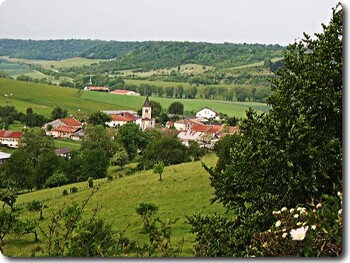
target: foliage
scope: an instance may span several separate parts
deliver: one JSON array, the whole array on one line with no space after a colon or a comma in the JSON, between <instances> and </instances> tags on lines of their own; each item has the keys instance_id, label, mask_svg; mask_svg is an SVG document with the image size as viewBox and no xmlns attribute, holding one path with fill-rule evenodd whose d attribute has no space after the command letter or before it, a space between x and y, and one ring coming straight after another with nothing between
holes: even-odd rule
<instances>
[{"instance_id":1,"label":"foliage","mask_svg":"<svg viewBox=\"0 0 350 263\"><path fill-rule=\"evenodd\" d=\"M313 39L306 35L303 41L288 46L285 54L284 67L276 73L278 77L273 80L273 94L268 100L272 108L268 114L258 114L251 110L247 111L247 117L240 124L240 134L235 137L230 148L229 158L224 160L218 168L205 168L211 175L211 184L214 188L214 201L220 202L228 209L234 211L237 215L238 224L231 234L231 242L235 245L229 255L244 255L244 246L239 247L238 243L248 245L254 233L261 232L273 223L272 211L284 206L291 207L302 204L313 198L320 199L323 194L331 194L342 187L342 10L335 10L330 25L324 27L324 32ZM244 229L244 235L237 235L240 229ZM217 231L214 227L213 232Z\"/></svg>"},{"instance_id":2,"label":"foliage","mask_svg":"<svg viewBox=\"0 0 350 263\"><path fill-rule=\"evenodd\" d=\"M249 256L259 256L276 257L297 256L320 257L339 256L342 251L342 220L343 216L342 209L342 194L338 191L338 197L325 195L322 201L316 204L314 200L305 207L299 206L295 208L288 209L285 207L277 211L273 211L273 214L277 220L271 228L264 232L258 233L253 236L252 243L248 250ZM302 231L300 236L293 236L295 231Z\"/></svg>"},{"instance_id":3,"label":"foliage","mask_svg":"<svg viewBox=\"0 0 350 263\"><path fill-rule=\"evenodd\" d=\"M98 147L99 148L91 149L86 149L82 152L81 173L80 178L79 176L79 181L84 181L91 177L94 179L101 178L103 178L107 176L107 170L109 166L109 159L106 154L104 150L102 148Z\"/></svg>"},{"instance_id":4,"label":"foliage","mask_svg":"<svg viewBox=\"0 0 350 263\"><path fill-rule=\"evenodd\" d=\"M16 193L8 189L1 189L0 192L0 201L4 202L3 203L3 208L4 210L4 206L7 205L11 208L11 211L13 211L15 210L14 205L17 200L18 196Z\"/></svg>"},{"instance_id":5,"label":"foliage","mask_svg":"<svg viewBox=\"0 0 350 263\"><path fill-rule=\"evenodd\" d=\"M89 188L93 188L94 184L93 179L92 177L89 177L87 181L88 183Z\"/></svg>"},{"instance_id":6,"label":"foliage","mask_svg":"<svg viewBox=\"0 0 350 263\"><path fill-rule=\"evenodd\" d=\"M143 150L147 144L147 139L145 135L139 128L135 123L127 123L118 129L117 136L117 140L119 140L123 145L128 154L129 158L130 161L135 160L134 159L139 151Z\"/></svg>"},{"instance_id":7,"label":"foliage","mask_svg":"<svg viewBox=\"0 0 350 263\"><path fill-rule=\"evenodd\" d=\"M171 103L168 109L168 113L171 114L179 115L183 115L184 111L184 105L180 102L175 102Z\"/></svg>"},{"instance_id":8,"label":"foliage","mask_svg":"<svg viewBox=\"0 0 350 263\"><path fill-rule=\"evenodd\" d=\"M44 219L43 214L43 209L47 206L43 205L45 204L43 203L38 200L34 200L30 202L27 205L28 210L32 212L40 212L40 215L39 220L43 220Z\"/></svg>"},{"instance_id":9,"label":"foliage","mask_svg":"<svg viewBox=\"0 0 350 263\"><path fill-rule=\"evenodd\" d=\"M51 113L51 119L55 120L61 118L66 118L68 114L67 110L65 109L60 108L62 107L55 107Z\"/></svg>"},{"instance_id":10,"label":"foliage","mask_svg":"<svg viewBox=\"0 0 350 263\"><path fill-rule=\"evenodd\" d=\"M53 175L46 180L45 185L48 187L57 187L61 185L61 186L66 184L70 181L69 180L66 175L62 172L59 172L57 171L53 173Z\"/></svg>"},{"instance_id":11,"label":"foliage","mask_svg":"<svg viewBox=\"0 0 350 263\"><path fill-rule=\"evenodd\" d=\"M162 181L162 175L164 171L164 163L160 161L160 162L155 163L153 166L153 172L159 174L159 181Z\"/></svg>"},{"instance_id":12,"label":"foliage","mask_svg":"<svg viewBox=\"0 0 350 263\"><path fill-rule=\"evenodd\" d=\"M200 147L197 141L191 141L193 140L189 141L188 152L188 154L192 157L194 161L198 161L200 158L201 157L205 155L205 149Z\"/></svg>"},{"instance_id":13,"label":"foliage","mask_svg":"<svg viewBox=\"0 0 350 263\"><path fill-rule=\"evenodd\" d=\"M111 160L111 164L114 165L119 165L123 170L123 167L126 163L127 165L128 159L129 159L128 154L124 148L125 147L120 147L116 153L114 155Z\"/></svg>"},{"instance_id":14,"label":"foliage","mask_svg":"<svg viewBox=\"0 0 350 263\"><path fill-rule=\"evenodd\" d=\"M111 158L116 151L117 147L117 144L113 139L108 133L106 129L101 125L98 125L94 126L87 126L84 131L85 135L82 142L81 147L82 150L94 150L98 148L102 149L104 151L104 155L108 157L109 158Z\"/></svg>"},{"instance_id":15,"label":"foliage","mask_svg":"<svg viewBox=\"0 0 350 263\"><path fill-rule=\"evenodd\" d=\"M189 157L187 149L182 143L175 138L166 136L160 139L155 141L151 141L143 152L141 159L141 163L139 165L146 168L152 168L154 164L160 161L166 166L173 164L177 164L188 161Z\"/></svg>"},{"instance_id":16,"label":"foliage","mask_svg":"<svg viewBox=\"0 0 350 263\"><path fill-rule=\"evenodd\" d=\"M46 180L51 177L54 173L55 172L62 171L64 168L64 163L65 165L63 158L62 158L58 156L52 151L45 154L42 154L38 157L38 161L34 170L34 183L36 188L39 189L43 188L45 185Z\"/></svg>"},{"instance_id":17,"label":"foliage","mask_svg":"<svg viewBox=\"0 0 350 263\"><path fill-rule=\"evenodd\" d=\"M89 116L88 121L90 124L95 125L100 125L105 126L106 124L104 123L111 121L112 119L113 118L109 115L103 112L99 111L95 112L94 112Z\"/></svg>"}]
</instances>

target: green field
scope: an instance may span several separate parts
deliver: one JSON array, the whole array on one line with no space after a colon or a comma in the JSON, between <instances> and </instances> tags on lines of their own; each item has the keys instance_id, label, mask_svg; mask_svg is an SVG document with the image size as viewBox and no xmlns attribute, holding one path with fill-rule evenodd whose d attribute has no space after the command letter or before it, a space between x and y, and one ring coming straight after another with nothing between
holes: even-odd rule
<instances>
[{"instance_id":1,"label":"green field","mask_svg":"<svg viewBox=\"0 0 350 263\"><path fill-rule=\"evenodd\" d=\"M28 66L28 65L12 63L2 62L0 62L0 71L2 71L6 73L7 75L11 76L15 76L23 74L31 74L36 72Z\"/></svg>"},{"instance_id":2,"label":"green field","mask_svg":"<svg viewBox=\"0 0 350 263\"><path fill-rule=\"evenodd\" d=\"M163 108L167 109L171 103L175 101L179 101L184 104L184 110L190 112L190 111L195 112L199 110L204 107L208 107L212 108L216 111L230 115L228 116L244 117L246 110L250 107L259 111L268 111L268 107L266 104L251 102L234 102L213 100L199 99L181 99L152 97L149 99L159 102ZM88 100L108 103L117 105L126 108L137 110L141 108L144 101L146 97L139 97L119 95L114 94L91 92L87 91L83 93L82 98Z\"/></svg>"},{"instance_id":3,"label":"green field","mask_svg":"<svg viewBox=\"0 0 350 263\"><path fill-rule=\"evenodd\" d=\"M29 82L23 82L0 78L0 105L6 105L15 106L18 111L25 112L27 108L32 107L35 113L43 114L48 117L49 117L53 109L58 106L68 110L68 113L76 116L90 113L94 111L107 109L114 110L124 109L116 104L110 104L102 102L93 101L81 98L82 91L76 89L66 88L42 84L38 84ZM5 94L12 94L12 96L5 97Z\"/></svg>"},{"instance_id":4,"label":"green field","mask_svg":"<svg viewBox=\"0 0 350 263\"><path fill-rule=\"evenodd\" d=\"M76 67L83 66L88 66L95 63L99 63L100 61L104 61L106 60L98 59L93 59L79 58L81 57L56 61L50 60L32 60L28 59L10 58L6 56L0 56L0 59L3 59L8 61L9 62L18 63L33 64L37 64L47 68L52 66L55 68L64 68L78 66Z\"/></svg>"},{"instance_id":5,"label":"green field","mask_svg":"<svg viewBox=\"0 0 350 263\"><path fill-rule=\"evenodd\" d=\"M164 173L164 180L160 183L159 176L151 171L143 171L133 175L120 178L118 173L121 173L117 167L111 167L109 172L117 178L108 183L105 179L95 180L95 185L100 184L100 189L91 199L86 210L86 215L91 215L93 210L97 205L101 206L99 216L111 224L115 230L124 230L130 224L126 235L132 239L137 239L146 242L147 236L141 233L142 223L134 209L142 202L151 202L159 206L158 215L162 220L180 218L173 226L172 241L175 246L183 237L185 242L183 256L191 256L191 250L194 237L189 231L190 227L185 216L200 212L204 215L216 213L224 214L224 208L218 204L210 204L213 191L209 184L209 174L205 171L200 162L192 162L166 167ZM45 220L40 223L45 230L53 212L74 201L83 201L91 191L88 187L87 182L83 182L56 188L40 190L35 192L20 195L16 204L20 207L24 207L30 200L43 200L48 207L44 212ZM33 237L29 235L19 239L13 236L5 239L6 245L3 252L7 256L30 256L32 250L35 246L44 244L43 236L39 234L40 243L33 243ZM37 219L39 215L23 209L22 219ZM67 196L62 196L63 189L68 189L74 186L79 188L78 192ZM203 157L202 161L209 165L215 165L216 157L212 155Z\"/></svg>"},{"instance_id":6,"label":"green field","mask_svg":"<svg viewBox=\"0 0 350 263\"><path fill-rule=\"evenodd\" d=\"M43 114L49 117L53 109L58 106L68 110L68 113L76 117L96 111L101 110L137 110L141 108L145 99L144 97L136 97L86 91L80 91L80 90L27 82L23 82L0 78L0 105L8 105L15 106L18 111L25 112L30 106L37 113ZM181 101L184 105L186 111L196 111L204 107L209 107L219 112L225 113L231 116L241 117L245 115L245 111L250 107L260 111L267 111L268 107L264 104L249 102L236 102L196 99L150 98L161 103L163 108L168 108L171 103L175 101ZM5 97L5 94L12 94L12 96Z\"/></svg>"}]
</instances>

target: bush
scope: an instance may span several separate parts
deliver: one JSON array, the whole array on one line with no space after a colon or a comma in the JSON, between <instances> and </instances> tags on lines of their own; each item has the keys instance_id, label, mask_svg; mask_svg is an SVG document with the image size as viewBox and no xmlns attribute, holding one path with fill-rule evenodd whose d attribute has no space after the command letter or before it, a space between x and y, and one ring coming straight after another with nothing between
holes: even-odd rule
<instances>
[{"instance_id":1,"label":"bush","mask_svg":"<svg viewBox=\"0 0 350 263\"><path fill-rule=\"evenodd\" d=\"M63 195L68 195L68 193L67 189L64 189L63 191Z\"/></svg>"},{"instance_id":2,"label":"bush","mask_svg":"<svg viewBox=\"0 0 350 263\"><path fill-rule=\"evenodd\" d=\"M70 190L71 193L75 193L79 190L78 189L77 187L74 187L70 188Z\"/></svg>"},{"instance_id":3,"label":"bush","mask_svg":"<svg viewBox=\"0 0 350 263\"><path fill-rule=\"evenodd\" d=\"M87 181L88 183L89 188L92 188L94 185L93 178L91 177L89 177Z\"/></svg>"}]
</instances>

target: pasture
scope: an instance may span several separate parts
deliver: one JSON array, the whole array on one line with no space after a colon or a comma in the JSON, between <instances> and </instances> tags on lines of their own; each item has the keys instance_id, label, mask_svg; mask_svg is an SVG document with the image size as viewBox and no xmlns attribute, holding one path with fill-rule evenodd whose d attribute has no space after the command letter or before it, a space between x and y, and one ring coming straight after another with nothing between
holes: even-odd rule
<instances>
[{"instance_id":1,"label":"pasture","mask_svg":"<svg viewBox=\"0 0 350 263\"><path fill-rule=\"evenodd\" d=\"M201 165L201 161L210 166L215 165L217 158L213 154L204 157L199 161L165 167L163 182L158 181L159 177L150 170L142 171L130 176L124 176L124 170L120 170L119 167L111 167L109 173L116 178L110 182L105 179L94 180L94 185L100 185L100 189L91 199L86 208L86 216L91 215L94 208L100 207L98 215L112 225L114 230L119 231L126 229L126 237L147 243L147 235L142 233L142 221L134 209L142 202L153 203L160 207L157 215L163 220L169 219L174 220L178 218L177 222L172 225L172 242L174 246L184 238L183 256L190 256L194 237L190 232L190 227L185 216L199 213L203 215L216 213L225 214L225 210L220 204L210 204L210 200L213 196L213 190L210 186L209 175ZM35 200L43 201L48 207L43 211L45 220L40 222L41 228L46 229L53 212L66 205L85 200L91 191L87 182L83 182L55 188L45 189L20 195L16 204L23 209L22 219L38 219L39 213L28 212L25 207L28 202ZM40 243L34 243L31 235L20 238L13 236L5 239L6 245L3 252L7 256L30 256L32 249L38 246L43 246L45 241L43 236L39 234ZM63 197L62 193L64 189L69 189L74 186L78 188L78 192Z\"/></svg>"}]
</instances>

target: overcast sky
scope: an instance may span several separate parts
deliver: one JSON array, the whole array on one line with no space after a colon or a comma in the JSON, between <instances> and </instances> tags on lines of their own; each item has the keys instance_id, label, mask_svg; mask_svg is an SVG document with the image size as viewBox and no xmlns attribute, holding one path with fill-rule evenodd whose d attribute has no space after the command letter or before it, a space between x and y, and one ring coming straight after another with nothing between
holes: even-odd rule
<instances>
[{"instance_id":1,"label":"overcast sky","mask_svg":"<svg viewBox=\"0 0 350 263\"><path fill-rule=\"evenodd\" d=\"M261 43L286 45L302 37L303 32L311 34L322 31L321 23L328 23L331 17L332 9L340 1L330 0L4 0L0 0L0 38L41 39L65 39L69 38L82 39L97 39L126 41L165 40L245 43Z\"/></svg>"}]
</instances>

